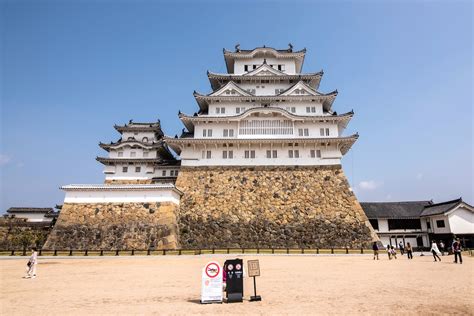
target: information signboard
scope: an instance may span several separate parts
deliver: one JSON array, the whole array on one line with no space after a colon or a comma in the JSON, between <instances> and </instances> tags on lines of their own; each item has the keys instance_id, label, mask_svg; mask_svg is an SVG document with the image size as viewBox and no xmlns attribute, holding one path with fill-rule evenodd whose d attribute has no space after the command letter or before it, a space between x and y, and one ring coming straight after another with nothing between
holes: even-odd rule
<instances>
[{"instance_id":1,"label":"information signboard","mask_svg":"<svg viewBox=\"0 0 474 316\"><path fill-rule=\"evenodd\" d=\"M223 298L222 291L223 285L222 268L218 262L212 261L206 264L202 271L201 303L222 303Z\"/></svg>"},{"instance_id":2,"label":"information signboard","mask_svg":"<svg viewBox=\"0 0 474 316\"><path fill-rule=\"evenodd\" d=\"M248 276L251 277L260 276L260 272L259 261L257 260L248 260Z\"/></svg>"}]
</instances>

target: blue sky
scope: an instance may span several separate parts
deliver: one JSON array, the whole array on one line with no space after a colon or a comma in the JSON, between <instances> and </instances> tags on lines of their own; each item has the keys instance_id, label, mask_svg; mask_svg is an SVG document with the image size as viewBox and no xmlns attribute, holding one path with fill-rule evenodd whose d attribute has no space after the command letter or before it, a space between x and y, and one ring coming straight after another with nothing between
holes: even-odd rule
<instances>
[{"instance_id":1,"label":"blue sky","mask_svg":"<svg viewBox=\"0 0 474 316\"><path fill-rule=\"evenodd\" d=\"M474 202L473 184L472 21L473 8L470 1L420 1L416 2L350 1L119 1L5 1L1 2L1 81L0 212L11 206L53 206L64 198L58 186L73 183L99 183L103 181L102 167L94 158L105 153L98 146L99 141L108 142L120 138L112 126L129 121L152 121L160 118L166 134L180 133L182 126L177 117L178 110L192 114L197 108L192 91L210 92L206 71L226 72L221 48L232 49L237 42L246 49L264 45L285 49L290 41L296 49L308 48L303 71L312 72L323 69L325 73L320 88L322 92L340 90L333 108L341 113L354 109L356 114L346 133L359 132L360 138L343 162L344 170L361 201L433 200L438 201L462 197L470 203Z\"/></svg>"}]
</instances>

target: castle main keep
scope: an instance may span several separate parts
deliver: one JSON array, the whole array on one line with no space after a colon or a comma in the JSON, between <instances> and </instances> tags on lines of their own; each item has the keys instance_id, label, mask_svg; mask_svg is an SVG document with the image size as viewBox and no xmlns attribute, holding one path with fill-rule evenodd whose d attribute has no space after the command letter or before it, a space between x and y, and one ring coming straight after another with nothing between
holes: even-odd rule
<instances>
[{"instance_id":1,"label":"castle main keep","mask_svg":"<svg viewBox=\"0 0 474 316\"><path fill-rule=\"evenodd\" d=\"M116 129L123 134L119 141L100 145L110 153L108 158L97 158L105 167L105 185L73 185L62 187L66 192L65 203L57 224L45 247L52 248L140 249L150 248L273 247L362 247L378 239L348 183L341 166L341 160L357 139L358 135L343 136L344 130L355 113L337 114L332 107L338 92L323 93L318 91L323 72L301 73L306 50L294 51L291 45L285 50L262 47L244 51L237 45L234 51L223 50L227 73L207 73L212 90L209 94L193 93L199 110L189 115L180 112L179 117L185 128L180 136L170 137L164 135L158 123L129 123Z\"/></svg>"}]
</instances>

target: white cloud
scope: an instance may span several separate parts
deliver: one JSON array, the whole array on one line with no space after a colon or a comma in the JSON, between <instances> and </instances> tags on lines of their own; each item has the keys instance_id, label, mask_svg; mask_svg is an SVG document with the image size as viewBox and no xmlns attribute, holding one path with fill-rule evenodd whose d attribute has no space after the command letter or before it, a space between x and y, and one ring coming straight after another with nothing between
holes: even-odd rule
<instances>
[{"instance_id":1,"label":"white cloud","mask_svg":"<svg viewBox=\"0 0 474 316\"><path fill-rule=\"evenodd\" d=\"M418 180L421 180L423 178L423 174L422 173L418 173L416 176L417 181Z\"/></svg>"},{"instance_id":2,"label":"white cloud","mask_svg":"<svg viewBox=\"0 0 474 316\"><path fill-rule=\"evenodd\" d=\"M2 166L8 164L11 160L12 159L8 156L3 154L0 154L0 166Z\"/></svg>"},{"instance_id":3,"label":"white cloud","mask_svg":"<svg viewBox=\"0 0 474 316\"><path fill-rule=\"evenodd\" d=\"M381 186L382 184L381 182L377 182L373 180L369 180L367 181L363 181L359 182L358 186L361 190L365 190L369 191L374 190Z\"/></svg>"}]
</instances>

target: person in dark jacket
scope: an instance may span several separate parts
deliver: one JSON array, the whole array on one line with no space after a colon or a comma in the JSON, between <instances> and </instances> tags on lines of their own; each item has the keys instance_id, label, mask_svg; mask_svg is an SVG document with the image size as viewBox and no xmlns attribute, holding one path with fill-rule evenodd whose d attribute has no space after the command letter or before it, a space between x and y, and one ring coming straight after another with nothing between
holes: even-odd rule
<instances>
[{"instance_id":1,"label":"person in dark jacket","mask_svg":"<svg viewBox=\"0 0 474 316\"><path fill-rule=\"evenodd\" d=\"M413 251L412 247L410 243L411 242L407 242L407 244L405 250L406 250L408 259L413 259L412 251Z\"/></svg>"},{"instance_id":2,"label":"person in dark jacket","mask_svg":"<svg viewBox=\"0 0 474 316\"><path fill-rule=\"evenodd\" d=\"M374 260L377 258L378 261L379 259L379 249L376 241L374 241L373 244L374 257L373 261Z\"/></svg>"},{"instance_id":3,"label":"person in dark jacket","mask_svg":"<svg viewBox=\"0 0 474 316\"><path fill-rule=\"evenodd\" d=\"M402 256L404 255L404 246L401 240L399 243L399 249Z\"/></svg>"},{"instance_id":4,"label":"person in dark jacket","mask_svg":"<svg viewBox=\"0 0 474 316\"><path fill-rule=\"evenodd\" d=\"M455 258L454 264L455 262L456 264L458 260L456 259L459 257L460 264L462 264L462 255L461 257L462 247L459 239L455 239L457 240L453 243L452 250L454 254Z\"/></svg>"}]
</instances>

